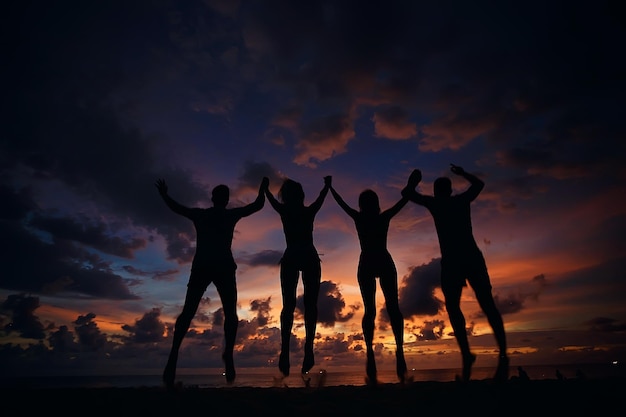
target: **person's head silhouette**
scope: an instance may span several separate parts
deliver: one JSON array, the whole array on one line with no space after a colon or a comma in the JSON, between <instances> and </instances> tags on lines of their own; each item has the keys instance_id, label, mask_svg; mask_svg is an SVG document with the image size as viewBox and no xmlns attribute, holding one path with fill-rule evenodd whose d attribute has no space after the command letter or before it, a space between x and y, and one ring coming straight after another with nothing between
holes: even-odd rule
<instances>
[{"instance_id":1,"label":"person's head silhouette","mask_svg":"<svg viewBox=\"0 0 626 417\"><path fill-rule=\"evenodd\" d=\"M359 197L359 208L362 213L372 214L376 214L380 213L380 209L379 200L377 194L372 189L367 189L362 192Z\"/></svg>"},{"instance_id":2,"label":"person's head silhouette","mask_svg":"<svg viewBox=\"0 0 626 417\"><path fill-rule=\"evenodd\" d=\"M212 191L212 201L215 207L225 208L229 201L229 190L228 186L224 185L217 185Z\"/></svg>"},{"instance_id":3,"label":"person's head silhouette","mask_svg":"<svg viewBox=\"0 0 626 417\"><path fill-rule=\"evenodd\" d=\"M293 180L289 179L285 179L279 191L279 198L286 204L304 204L304 192L301 184Z\"/></svg>"},{"instance_id":4,"label":"person's head silhouette","mask_svg":"<svg viewBox=\"0 0 626 417\"><path fill-rule=\"evenodd\" d=\"M443 198L451 196L452 192L452 185L451 180L447 177L440 177L435 180L434 185L434 196L438 198Z\"/></svg>"}]
</instances>

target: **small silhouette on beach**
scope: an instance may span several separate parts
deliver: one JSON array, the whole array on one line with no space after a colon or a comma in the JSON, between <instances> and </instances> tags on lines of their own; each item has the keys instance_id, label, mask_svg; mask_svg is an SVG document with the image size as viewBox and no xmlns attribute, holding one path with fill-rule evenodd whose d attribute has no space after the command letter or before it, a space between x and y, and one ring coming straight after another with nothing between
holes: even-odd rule
<instances>
[{"instance_id":1,"label":"small silhouette on beach","mask_svg":"<svg viewBox=\"0 0 626 417\"><path fill-rule=\"evenodd\" d=\"M525 382L530 380L530 378L526 371L521 367L523 366L519 366L517 367L518 375L516 376L514 376L510 379L516 379L516 380Z\"/></svg>"}]
</instances>

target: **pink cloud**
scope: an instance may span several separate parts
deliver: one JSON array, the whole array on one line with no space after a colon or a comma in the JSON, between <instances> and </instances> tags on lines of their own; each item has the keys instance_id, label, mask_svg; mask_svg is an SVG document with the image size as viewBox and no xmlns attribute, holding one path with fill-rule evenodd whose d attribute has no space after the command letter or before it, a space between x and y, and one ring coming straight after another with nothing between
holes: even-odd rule
<instances>
[{"instance_id":1,"label":"pink cloud","mask_svg":"<svg viewBox=\"0 0 626 417\"><path fill-rule=\"evenodd\" d=\"M375 113L373 120L375 127L375 135L378 137L397 140L403 140L411 138L417 134L417 128L416 124L410 121L407 112L400 107L394 106Z\"/></svg>"},{"instance_id":2,"label":"pink cloud","mask_svg":"<svg viewBox=\"0 0 626 417\"><path fill-rule=\"evenodd\" d=\"M458 150L465 146L478 136L486 133L494 127L493 121L486 119L481 120L473 119L463 119L453 116L448 116L423 127L421 131L424 135L418 146L421 151L428 151L437 152L445 149Z\"/></svg>"},{"instance_id":3,"label":"pink cloud","mask_svg":"<svg viewBox=\"0 0 626 417\"><path fill-rule=\"evenodd\" d=\"M336 115L317 120L300 139L296 146L298 152L293 161L298 164L312 167L316 166L315 161L324 161L338 154L345 153L348 142L355 136L352 119L346 115Z\"/></svg>"}]
</instances>

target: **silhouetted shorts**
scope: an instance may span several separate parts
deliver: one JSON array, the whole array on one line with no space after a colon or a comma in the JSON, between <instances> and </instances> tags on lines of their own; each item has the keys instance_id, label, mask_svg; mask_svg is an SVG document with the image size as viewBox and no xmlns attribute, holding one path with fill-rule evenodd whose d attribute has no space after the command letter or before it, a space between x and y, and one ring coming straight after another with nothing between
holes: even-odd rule
<instances>
[{"instance_id":1,"label":"silhouetted shorts","mask_svg":"<svg viewBox=\"0 0 626 417\"><path fill-rule=\"evenodd\" d=\"M192 267L190 276L187 287L197 289L204 292L211 283L213 283L220 294L224 291L236 291L236 272L237 266L233 263L227 263L224 265L217 265L209 267L205 266L196 266Z\"/></svg>"},{"instance_id":2,"label":"silhouetted shorts","mask_svg":"<svg viewBox=\"0 0 626 417\"><path fill-rule=\"evenodd\" d=\"M441 286L444 296L448 293L458 293L458 291L469 283L473 290L478 292L483 291L490 291L492 288L485 260L481 252L470 254L470 256L466 255L457 257L447 257L441 260Z\"/></svg>"},{"instance_id":3,"label":"silhouetted shorts","mask_svg":"<svg viewBox=\"0 0 626 417\"><path fill-rule=\"evenodd\" d=\"M375 277L379 277L383 275L397 274L396 266L389 252L361 253L359 259L359 263L357 272L357 276L361 276L364 274L372 275Z\"/></svg>"},{"instance_id":4,"label":"silhouetted shorts","mask_svg":"<svg viewBox=\"0 0 626 417\"><path fill-rule=\"evenodd\" d=\"M320 268L321 261L315 247L311 246L305 246L307 247L287 248L285 251L280 261L282 267L300 271L309 270L314 270Z\"/></svg>"}]
</instances>

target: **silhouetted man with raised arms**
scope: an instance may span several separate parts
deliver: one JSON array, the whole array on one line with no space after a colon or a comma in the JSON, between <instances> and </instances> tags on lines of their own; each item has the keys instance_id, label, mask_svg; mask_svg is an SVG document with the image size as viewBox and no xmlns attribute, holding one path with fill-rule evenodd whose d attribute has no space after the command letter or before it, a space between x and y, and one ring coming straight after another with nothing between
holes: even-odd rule
<instances>
[{"instance_id":1,"label":"silhouetted man with raised arms","mask_svg":"<svg viewBox=\"0 0 626 417\"><path fill-rule=\"evenodd\" d=\"M463 360L462 381L467 382L470 378L472 366L477 356L471 352L466 331L466 322L460 307L460 301L463 288L469 283L474 291L478 302L492 329L499 348L499 358L498 365L494 378L499 381L507 381L509 361L506 350L507 346L503 322L492 295L492 288L484 257L475 241L472 229L470 203L477 197L484 187L484 182L474 175L467 173L462 167L451 164L451 171L469 181L470 187L461 193L452 196L452 184L450 179L446 177L437 178L434 183L434 196L426 196L414 190L421 180L421 172L417 169L412 172L406 186L402 191L402 195L410 200L427 208L434 219L441 251L441 288L445 298L445 304Z\"/></svg>"},{"instance_id":2,"label":"silhouetted man with raised arms","mask_svg":"<svg viewBox=\"0 0 626 417\"><path fill-rule=\"evenodd\" d=\"M237 305L236 271L237 266L233 257L231 248L235 226L239 220L262 209L265 201L263 190L268 186L270 180L264 176L255 201L243 207L226 209L229 199L229 188L225 185L218 185L212 191L213 208L189 208L180 204L169 196L166 182L162 179L158 179L155 184L163 200L172 211L193 221L195 227L197 242L184 304L182 311L176 320L172 345L168 360L163 375L164 383L168 389L174 388L174 384L179 348L195 314L204 293L210 283L214 283L222 303L224 314L224 332L225 342L222 356L225 366L225 376L228 383L232 383L236 376L233 358L233 353L238 325Z\"/></svg>"}]
</instances>

